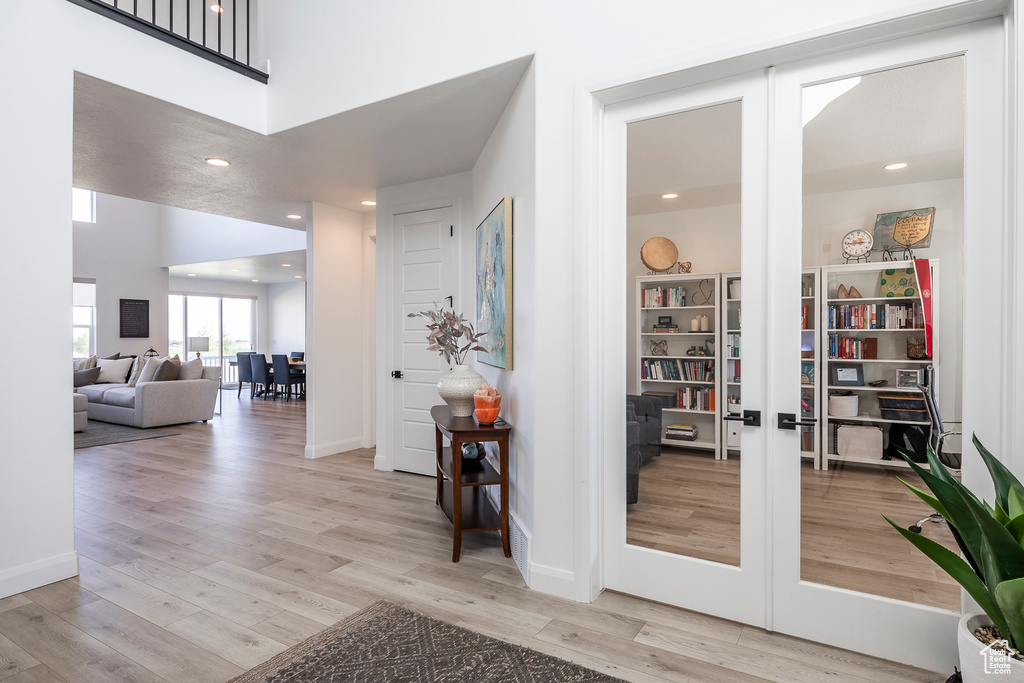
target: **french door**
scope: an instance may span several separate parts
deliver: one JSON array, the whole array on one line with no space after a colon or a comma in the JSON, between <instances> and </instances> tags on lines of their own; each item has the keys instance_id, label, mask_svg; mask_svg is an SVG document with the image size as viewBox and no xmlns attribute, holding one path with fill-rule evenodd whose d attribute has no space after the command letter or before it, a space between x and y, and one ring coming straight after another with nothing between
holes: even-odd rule
<instances>
[{"instance_id":1,"label":"french door","mask_svg":"<svg viewBox=\"0 0 1024 683\"><path fill-rule=\"evenodd\" d=\"M955 663L955 624L961 606L959 589L888 526L882 514L908 526L928 513L898 481L913 474L884 455L888 443L928 432L922 418L886 407L915 394L902 383L907 376L930 377L940 410L961 431L999 441L1005 429L999 411L984 409L1003 389L998 346L1009 330L1002 313L1009 268L994 246L1004 243L1002 23L993 20L906 38L606 107L603 122L603 367L603 566L605 587L838 646L945 672ZM886 215L904 216L931 216L931 228L905 248L885 235ZM909 312L907 325L847 324L834 316L876 312L887 305ZM907 278L915 269L932 298L926 304L912 284L887 302L880 287L888 269ZM913 353L926 310L932 330L924 360ZM981 475L966 438L962 476L970 484ZM657 238L668 237L678 251L658 263ZM941 525L926 525L923 533L941 543L953 544ZM865 232L878 242L866 255L857 247Z\"/></svg>"}]
</instances>

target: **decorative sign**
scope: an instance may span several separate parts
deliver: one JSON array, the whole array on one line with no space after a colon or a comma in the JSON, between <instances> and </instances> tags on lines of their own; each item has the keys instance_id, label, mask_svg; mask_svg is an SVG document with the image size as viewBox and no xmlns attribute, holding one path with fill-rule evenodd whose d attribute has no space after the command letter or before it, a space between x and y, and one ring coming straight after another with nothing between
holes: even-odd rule
<instances>
[{"instance_id":1,"label":"decorative sign","mask_svg":"<svg viewBox=\"0 0 1024 683\"><path fill-rule=\"evenodd\" d=\"M129 299L120 299L120 338L149 338L149 300Z\"/></svg>"},{"instance_id":2,"label":"decorative sign","mask_svg":"<svg viewBox=\"0 0 1024 683\"><path fill-rule=\"evenodd\" d=\"M894 249L915 248L926 248L930 246L935 207L916 209L877 215L874 231L874 248L889 251Z\"/></svg>"}]
</instances>

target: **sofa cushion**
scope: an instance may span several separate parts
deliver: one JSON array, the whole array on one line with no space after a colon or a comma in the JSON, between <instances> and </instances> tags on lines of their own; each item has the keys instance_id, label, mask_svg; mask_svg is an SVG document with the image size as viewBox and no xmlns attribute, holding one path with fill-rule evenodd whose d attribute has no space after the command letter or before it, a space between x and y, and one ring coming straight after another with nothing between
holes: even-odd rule
<instances>
[{"instance_id":1,"label":"sofa cushion","mask_svg":"<svg viewBox=\"0 0 1024 683\"><path fill-rule=\"evenodd\" d=\"M190 361L185 362L181 364L177 378L178 380L202 379L203 375L203 365L200 358L197 358Z\"/></svg>"},{"instance_id":2,"label":"sofa cushion","mask_svg":"<svg viewBox=\"0 0 1024 683\"><path fill-rule=\"evenodd\" d=\"M73 396L73 400L74 412L82 412L87 410L88 402L88 397L83 394L79 393L75 393Z\"/></svg>"},{"instance_id":3,"label":"sofa cushion","mask_svg":"<svg viewBox=\"0 0 1024 683\"><path fill-rule=\"evenodd\" d=\"M103 403L116 406L128 408L135 408L136 389L123 386L122 387L112 388L103 393Z\"/></svg>"},{"instance_id":4,"label":"sofa cushion","mask_svg":"<svg viewBox=\"0 0 1024 683\"><path fill-rule=\"evenodd\" d=\"M126 383L128 374L132 365L132 359L126 358L113 360L107 359L98 359L97 364L100 370L100 374L97 383Z\"/></svg>"},{"instance_id":5,"label":"sofa cushion","mask_svg":"<svg viewBox=\"0 0 1024 683\"><path fill-rule=\"evenodd\" d=\"M141 356L138 356L134 358L131 370L129 376L128 386L133 387L137 384L145 366L147 361L147 359Z\"/></svg>"},{"instance_id":6,"label":"sofa cushion","mask_svg":"<svg viewBox=\"0 0 1024 683\"><path fill-rule=\"evenodd\" d=\"M113 354L105 357L101 357L101 358L97 360L118 360L120 357L120 352L116 352Z\"/></svg>"},{"instance_id":7,"label":"sofa cushion","mask_svg":"<svg viewBox=\"0 0 1024 683\"><path fill-rule=\"evenodd\" d=\"M141 373L137 381L139 383L152 381L157 369L165 359L157 357L152 357L147 360Z\"/></svg>"},{"instance_id":8,"label":"sofa cushion","mask_svg":"<svg viewBox=\"0 0 1024 683\"><path fill-rule=\"evenodd\" d=\"M77 388L77 393L87 396L88 400L91 402L99 403L103 401L103 396L105 392L113 388L124 386L125 385L109 384L94 384Z\"/></svg>"},{"instance_id":9,"label":"sofa cushion","mask_svg":"<svg viewBox=\"0 0 1024 683\"><path fill-rule=\"evenodd\" d=\"M177 355L166 359L159 364L153 377L153 381L171 381L177 379L180 369L180 359Z\"/></svg>"},{"instance_id":10,"label":"sofa cushion","mask_svg":"<svg viewBox=\"0 0 1024 683\"><path fill-rule=\"evenodd\" d=\"M96 383L100 375L101 369L97 367L83 370L76 370L74 373L74 387L77 388Z\"/></svg>"},{"instance_id":11,"label":"sofa cushion","mask_svg":"<svg viewBox=\"0 0 1024 683\"><path fill-rule=\"evenodd\" d=\"M81 370L96 367L97 363L97 357L93 355L86 358L79 359L74 361L74 370Z\"/></svg>"}]
</instances>

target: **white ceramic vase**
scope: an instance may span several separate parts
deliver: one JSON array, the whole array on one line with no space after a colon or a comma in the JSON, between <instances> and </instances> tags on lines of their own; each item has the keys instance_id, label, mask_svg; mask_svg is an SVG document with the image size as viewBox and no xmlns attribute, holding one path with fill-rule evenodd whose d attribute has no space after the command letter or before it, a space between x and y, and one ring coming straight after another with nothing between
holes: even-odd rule
<instances>
[{"instance_id":1,"label":"white ceramic vase","mask_svg":"<svg viewBox=\"0 0 1024 683\"><path fill-rule=\"evenodd\" d=\"M444 375L437 383L438 392L441 397L449 406L454 417L468 417L473 415L474 407L474 392L485 383L485 379L468 365L455 365L448 374Z\"/></svg>"},{"instance_id":2,"label":"white ceramic vase","mask_svg":"<svg viewBox=\"0 0 1024 683\"><path fill-rule=\"evenodd\" d=\"M997 652L992 652L973 635L975 629L983 625L989 625L993 623L983 611L963 615L958 623L957 637L961 672L963 683L991 683L996 680L1002 683L1024 683L1024 662L1011 658L1003 657Z\"/></svg>"}]
</instances>

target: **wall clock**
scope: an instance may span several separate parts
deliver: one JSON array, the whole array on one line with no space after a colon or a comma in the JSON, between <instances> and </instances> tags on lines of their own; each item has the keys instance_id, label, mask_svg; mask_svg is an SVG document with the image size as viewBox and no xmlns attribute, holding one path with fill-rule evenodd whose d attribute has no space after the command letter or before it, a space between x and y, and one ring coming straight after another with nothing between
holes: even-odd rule
<instances>
[{"instance_id":1,"label":"wall clock","mask_svg":"<svg viewBox=\"0 0 1024 683\"><path fill-rule=\"evenodd\" d=\"M848 262L853 259L859 262L862 258L866 263L868 260L868 256L873 246L873 236L868 232L862 229L855 229L846 234L842 241L842 246L844 259Z\"/></svg>"}]
</instances>

